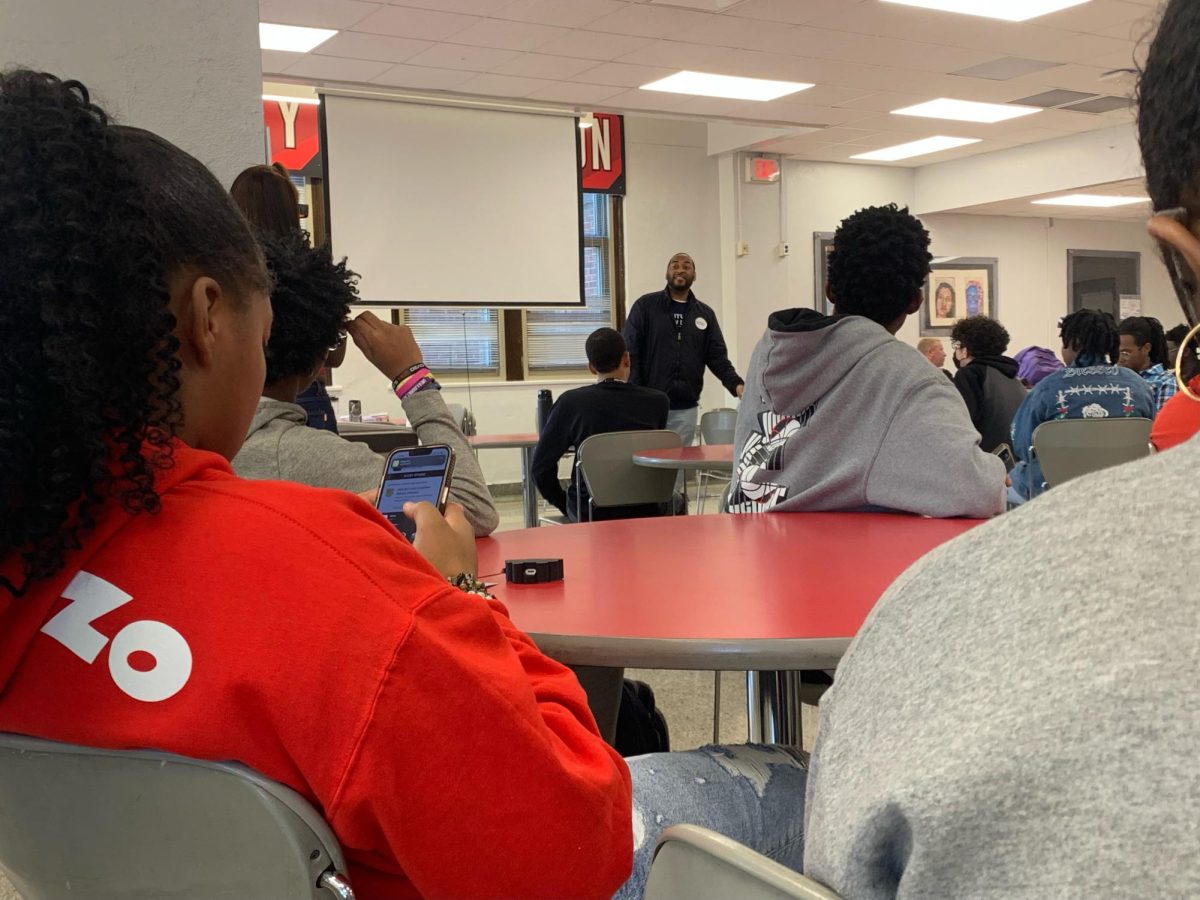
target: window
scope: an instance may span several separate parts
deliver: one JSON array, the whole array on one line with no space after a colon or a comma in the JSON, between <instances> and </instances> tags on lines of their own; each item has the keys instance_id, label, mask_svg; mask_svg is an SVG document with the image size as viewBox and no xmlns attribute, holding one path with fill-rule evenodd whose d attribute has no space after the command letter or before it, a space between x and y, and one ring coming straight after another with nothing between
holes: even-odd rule
<instances>
[{"instance_id":1,"label":"window","mask_svg":"<svg viewBox=\"0 0 1200 900\"><path fill-rule=\"evenodd\" d=\"M448 307L410 307L401 310L402 321L411 328L427 365L436 373L467 373L498 377L501 373L500 313L497 309Z\"/></svg>"},{"instance_id":2,"label":"window","mask_svg":"<svg viewBox=\"0 0 1200 900\"><path fill-rule=\"evenodd\" d=\"M586 369L585 340L596 328L614 325L614 247L612 221L612 202L606 194L584 193L583 200L584 277L586 305L582 308L554 310L529 310L525 312L524 341L526 366L531 375Z\"/></svg>"}]
</instances>

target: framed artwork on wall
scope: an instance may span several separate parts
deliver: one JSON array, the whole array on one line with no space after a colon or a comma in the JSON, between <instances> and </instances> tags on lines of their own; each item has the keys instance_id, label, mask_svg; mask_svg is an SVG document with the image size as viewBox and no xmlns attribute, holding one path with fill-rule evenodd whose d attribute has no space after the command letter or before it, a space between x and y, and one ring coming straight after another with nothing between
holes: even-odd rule
<instances>
[{"instance_id":1,"label":"framed artwork on wall","mask_svg":"<svg viewBox=\"0 0 1200 900\"><path fill-rule=\"evenodd\" d=\"M825 292L825 288L828 278L829 257L833 247L834 232L815 232L813 236L814 242L814 285L813 308L827 315L834 315L833 305L828 301Z\"/></svg>"},{"instance_id":2,"label":"framed artwork on wall","mask_svg":"<svg viewBox=\"0 0 1200 900\"><path fill-rule=\"evenodd\" d=\"M920 335L925 336L947 337L957 320L973 315L984 315L998 319L998 259L978 257L935 258L925 289L925 301L922 305Z\"/></svg>"}]
</instances>

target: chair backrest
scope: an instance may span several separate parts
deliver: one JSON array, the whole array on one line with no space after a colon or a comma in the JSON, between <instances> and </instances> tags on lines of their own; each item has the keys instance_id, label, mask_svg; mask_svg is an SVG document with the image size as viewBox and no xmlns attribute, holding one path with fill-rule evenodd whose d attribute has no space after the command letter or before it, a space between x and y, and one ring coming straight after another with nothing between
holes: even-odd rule
<instances>
[{"instance_id":1,"label":"chair backrest","mask_svg":"<svg viewBox=\"0 0 1200 900\"><path fill-rule=\"evenodd\" d=\"M365 443L376 453L386 454L397 448L417 447L419 442L414 430L386 425L375 425L355 423L339 423L339 436L348 441Z\"/></svg>"},{"instance_id":2,"label":"chair backrest","mask_svg":"<svg viewBox=\"0 0 1200 900\"><path fill-rule=\"evenodd\" d=\"M580 473L595 508L668 502L672 500L677 473L676 469L658 469L635 465L631 457L635 452L653 449L679 448L682 441L675 432L666 429L603 433L591 436L580 444L577 454Z\"/></svg>"},{"instance_id":3,"label":"chair backrest","mask_svg":"<svg viewBox=\"0 0 1200 900\"><path fill-rule=\"evenodd\" d=\"M814 881L720 834L694 825L675 825L664 830L658 840L644 895L645 900L724 900L729 897L745 900L841 900L838 895Z\"/></svg>"},{"instance_id":4,"label":"chair backrest","mask_svg":"<svg viewBox=\"0 0 1200 900\"><path fill-rule=\"evenodd\" d=\"M243 898L275 900L354 896L321 882L331 872L345 872L345 863L336 838L316 810L302 796L239 765L201 761L153 751L107 751L0 733L0 865L25 900L125 900Z\"/></svg>"},{"instance_id":5,"label":"chair backrest","mask_svg":"<svg viewBox=\"0 0 1200 900\"><path fill-rule=\"evenodd\" d=\"M1053 486L1087 473L1139 459L1150 454L1149 438L1152 425L1151 420L1143 418L1107 418L1103 419L1065 419L1048 421L1038 426L1033 435L1033 450L1040 463L1044 479L1048 485Z\"/></svg>"},{"instance_id":6,"label":"chair backrest","mask_svg":"<svg viewBox=\"0 0 1200 900\"><path fill-rule=\"evenodd\" d=\"M730 408L719 408L702 414L699 425L702 443L710 445L733 444L737 417L737 410Z\"/></svg>"}]
</instances>

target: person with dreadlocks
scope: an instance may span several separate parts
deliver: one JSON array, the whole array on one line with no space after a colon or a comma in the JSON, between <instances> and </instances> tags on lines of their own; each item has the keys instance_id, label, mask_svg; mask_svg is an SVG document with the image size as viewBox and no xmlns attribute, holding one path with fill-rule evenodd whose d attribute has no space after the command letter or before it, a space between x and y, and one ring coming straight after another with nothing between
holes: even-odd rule
<instances>
[{"instance_id":1,"label":"person with dreadlocks","mask_svg":"<svg viewBox=\"0 0 1200 900\"><path fill-rule=\"evenodd\" d=\"M1174 360L1168 360L1167 342L1162 325L1157 318L1137 316L1124 319L1119 326L1119 347L1118 364L1139 374L1151 388L1156 412L1176 393L1176 382L1174 370Z\"/></svg>"},{"instance_id":2,"label":"person with dreadlocks","mask_svg":"<svg viewBox=\"0 0 1200 900\"><path fill-rule=\"evenodd\" d=\"M1045 377L1028 395L1015 414L1012 425L1012 448L1019 462L1011 474L1010 502L1020 504L1043 491L1043 477L1040 465L1030 454L1034 429L1044 422L1058 419L1132 417L1154 418L1157 411L1152 392L1147 382L1129 369L1116 364L1119 342L1117 325L1111 314L1095 309L1081 309L1063 318L1060 324L1062 355L1065 367Z\"/></svg>"},{"instance_id":3,"label":"person with dreadlocks","mask_svg":"<svg viewBox=\"0 0 1200 900\"><path fill-rule=\"evenodd\" d=\"M893 338L908 316L919 310L930 263L929 235L918 219L894 205L861 209L842 222L835 235L826 291L838 314L830 317L808 307L774 312L752 357L745 394L739 407L735 435L735 478L729 509L739 512L852 510L882 508L940 517L993 515L1004 510L1005 465L999 458L980 450L980 437L955 387L913 348Z\"/></svg>"}]
</instances>

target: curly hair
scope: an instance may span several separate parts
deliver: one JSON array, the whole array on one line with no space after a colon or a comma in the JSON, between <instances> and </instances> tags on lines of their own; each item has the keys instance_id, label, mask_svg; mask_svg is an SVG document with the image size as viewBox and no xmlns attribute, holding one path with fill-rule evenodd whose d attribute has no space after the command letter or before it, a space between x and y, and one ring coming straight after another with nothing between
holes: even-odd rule
<instances>
[{"instance_id":1,"label":"curly hair","mask_svg":"<svg viewBox=\"0 0 1200 900\"><path fill-rule=\"evenodd\" d=\"M1065 316L1060 323L1060 333L1063 347L1073 349L1077 354L1086 358L1100 358L1112 363L1117 359L1119 344L1118 328L1115 319L1110 313L1095 309L1084 308Z\"/></svg>"},{"instance_id":2,"label":"curly hair","mask_svg":"<svg viewBox=\"0 0 1200 900\"><path fill-rule=\"evenodd\" d=\"M335 263L328 245L317 248L311 247L304 232L297 231L279 236L260 235L268 270L272 278L271 301L274 319L266 353L267 370L266 385L274 384L286 378L311 373L343 334L350 306L357 298L357 274L347 269L345 258Z\"/></svg>"},{"instance_id":3,"label":"curly hair","mask_svg":"<svg viewBox=\"0 0 1200 900\"><path fill-rule=\"evenodd\" d=\"M951 340L966 348L972 358L1002 356L1008 348L1010 336L1006 329L996 320L984 315L975 315L958 320L954 325L951 332Z\"/></svg>"},{"instance_id":4,"label":"curly hair","mask_svg":"<svg viewBox=\"0 0 1200 900\"><path fill-rule=\"evenodd\" d=\"M833 250L830 255L828 280L833 302L839 314L861 315L887 327L895 322L920 294L927 278L932 257L928 249L931 238L919 220L894 204L862 209L842 221L835 234Z\"/></svg>"},{"instance_id":5,"label":"curly hair","mask_svg":"<svg viewBox=\"0 0 1200 900\"><path fill-rule=\"evenodd\" d=\"M230 190L232 198L248 221L262 234L281 235L294 233L301 230L298 190L288 177L286 168L277 163L270 166L256 165L243 170L235 179Z\"/></svg>"},{"instance_id":6,"label":"curly hair","mask_svg":"<svg viewBox=\"0 0 1200 900\"><path fill-rule=\"evenodd\" d=\"M0 560L16 554L20 562L0 578L0 589L21 597L33 581L56 573L94 525L101 505L115 501L131 514L157 511L156 472L171 465L172 439L182 422L174 319L168 307L168 278L195 266L237 288L265 287L265 275L255 241L215 178L195 159L148 132L115 126L80 83L22 69L0 73L0 277L0 331L7 343L0 361L0 479Z\"/></svg>"},{"instance_id":7,"label":"curly hair","mask_svg":"<svg viewBox=\"0 0 1200 900\"><path fill-rule=\"evenodd\" d=\"M1193 0L1172 0L1165 6L1157 32L1150 45L1137 89L1139 138L1146 176L1147 189L1156 209L1163 210L1184 206L1195 210L1200 204L1200 80L1200 5Z\"/></svg>"},{"instance_id":8,"label":"curly hair","mask_svg":"<svg viewBox=\"0 0 1200 900\"><path fill-rule=\"evenodd\" d=\"M1173 361L1168 363L1166 336L1160 321L1155 317L1133 316L1121 321L1118 331L1118 341L1120 335L1127 335L1133 338L1138 346L1150 345L1150 364L1169 365L1173 366Z\"/></svg>"}]
</instances>

